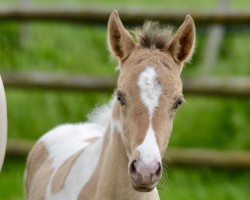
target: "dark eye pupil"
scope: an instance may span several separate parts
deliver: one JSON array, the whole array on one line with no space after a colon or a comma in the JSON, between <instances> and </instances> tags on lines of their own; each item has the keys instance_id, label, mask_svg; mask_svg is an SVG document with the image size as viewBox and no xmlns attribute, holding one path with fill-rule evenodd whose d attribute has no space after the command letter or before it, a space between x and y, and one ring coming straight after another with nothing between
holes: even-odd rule
<instances>
[{"instance_id":1,"label":"dark eye pupil","mask_svg":"<svg viewBox=\"0 0 250 200\"><path fill-rule=\"evenodd\" d=\"M182 100L178 100L177 103L179 105L183 104L182 103Z\"/></svg>"},{"instance_id":2,"label":"dark eye pupil","mask_svg":"<svg viewBox=\"0 0 250 200\"><path fill-rule=\"evenodd\" d=\"M117 100L121 103L119 104L124 105L125 104L125 100L121 92L119 91L117 91Z\"/></svg>"},{"instance_id":3,"label":"dark eye pupil","mask_svg":"<svg viewBox=\"0 0 250 200\"><path fill-rule=\"evenodd\" d=\"M178 99L174 106L174 109L177 109L182 103L182 99L180 99L182 98Z\"/></svg>"},{"instance_id":4,"label":"dark eye pupil","mask_svg":"<svg viewBox=\"0 0 250 200\"><path fill-rule=\"evenodd\" d=\"M120 97L118 97L118 101L121 101L122 98Z\"/></svg>"}]
</instances>

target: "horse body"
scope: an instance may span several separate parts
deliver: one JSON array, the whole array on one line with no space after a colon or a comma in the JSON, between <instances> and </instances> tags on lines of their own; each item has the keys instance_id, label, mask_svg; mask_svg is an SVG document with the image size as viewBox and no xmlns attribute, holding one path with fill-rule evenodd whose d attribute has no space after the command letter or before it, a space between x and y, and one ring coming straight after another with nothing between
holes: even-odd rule
<instances>
[{"instance_id":1,"label":"horse body","mask_svg":"<svg viewBox=\"0 0 250 200\"><path fill-rule=\"evenodd\" d=\"M174 115L183 98L180 75L184 63L190 59L194 47L195 30L192 18L189 15L174 37L170 37L169 30L158 29L154 24L146 23L143 30L137 34L139 43L136 44L131 36L121 23L118 13L114 11L110 17L108 25L109 46L112 53L118 58L120 65L120 75L118 79L116 92L113 99L109 105L96 111L90 122L72 125L62 125L45 134L34 146L28 157L26 179L26 199L31 200L60 200L64 199L77 200L160 200L156 186L162 174L162 165L161 161L168 143L171 134ZM157 31L164 31L160 35Z\"/></svg>"}]
</instances>

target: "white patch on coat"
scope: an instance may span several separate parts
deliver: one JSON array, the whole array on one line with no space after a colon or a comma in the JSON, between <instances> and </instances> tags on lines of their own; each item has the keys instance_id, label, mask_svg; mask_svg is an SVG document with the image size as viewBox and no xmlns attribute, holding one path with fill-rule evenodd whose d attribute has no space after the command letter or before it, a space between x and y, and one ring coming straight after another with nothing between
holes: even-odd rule
<instances>
[{"instance_id":1,"label":"white patch on coat","mask_svg":"<svg viewBox=\"0 0 250 200\"><path fill-rule=\"evenodd\" d=\"M81 123L77 124L72 124L62 125L50 131L40 139L45 143L49 153L49 157L51 158L53 170L53 173L47 186L46 199L50 200L69 199L77 199L77 195L79 195L81 189L84 185L90 179L91 175L95 169L98 162L102 146L102 139L104 135L105 129L104 127L97 124L91 123ZM83 153L77 159L71 169L65 181L64 188L59 193L51 195L52 179L59 168L68 158L78 152L83 149L84 149ZM92 144L91 143L84 140L95 137L102 137L98 141Z\"/></svg>"},{"instance_id":2,"label":"white patch on coat","mask_svg":"<svg viewBox=\"0 0 250 200\"><path fill-rule=\"evenodd\" d=\"M54 129L53 129L46 134L40 139L45 143L49 153L49 155L52 161L52 165L53 169L56 169L62 165L66 159L73 155L75 153L79 151L89 145L91 143L89 142L83 141L85 140L94 137L102 137L104 134L105 128L97 124L91 123L81 123L77 124L68 124L59 126Z\"/></svg>"},{"instance_id":3,"label":"white patch on coat","mask_svg":"<svg viewBox=\"0 0 250 200\"><path fill-rule=\"evenodd\" d=\"M84 150L85 151L81 154L72 167L65 181L63 190L62 190L56 194L51 194L51 184L49 187L47 191L46 198L48 200L54 200L69 199L69 200L73 199L77 199L81 191L81 190L84 186L90 179L92 174L96 168L100 157L103 143L103 136L101 139L94 143Z\"/></svg>"},{"instance_id":4,"label":"white patch on coat","mask_svg":"<svg viewBox=\"0 0 250 200\"><path fill-rule=\"evenodd\" d=\"M144 166L149 164L158 160L160 162L161 158L158 145L156 139L155 133L152 126L152 120L155 109L158 106L159 100L161 93L161 87L157 79L158 76L157 73L153 67L147 67L139 76L138 83L137 81L138 86L139 86L141 99L143 103L147 109L149 113L149 127L147 131L146 135L143 141L137 148L137 149L140 153L140 161L144 163L143 164Z\"/></svg>"},{"instance_id":5,"label":"white patch on coat","mask_svg":"<svg viewBox=\"0 0 250 200\"><path fill-rule=\"evenodd\" d=\"M148 110L149 112L150 118L152 118L154 110L158 105L158 101L161 94L161 87L157 79L157 75L158 76L154 68L152 67L147 67L140 75L137 84L140 90L141 99L143 103Z\"/></svg>"}]
</instances>

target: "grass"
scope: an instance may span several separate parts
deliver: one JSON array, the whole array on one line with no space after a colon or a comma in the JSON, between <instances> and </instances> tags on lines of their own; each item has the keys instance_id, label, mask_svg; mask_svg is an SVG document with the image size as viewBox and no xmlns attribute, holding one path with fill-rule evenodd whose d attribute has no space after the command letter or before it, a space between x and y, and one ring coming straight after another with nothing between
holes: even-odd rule
<instances>
[{"instance_id":1,"label":"grass","mask_svg":"<svg viewBox=\"0 0 250 200\"><path fill-rule=\"evenodd\" d=\"M164 189L160 189L161 199L187 200L199 199L206 200L213 200L224 199L228 200L243 199L247 199L250 193L249 189L250 181L249 183L250 174L247 170L242 172L213 170L204 168L200 169L193 169L189 168L184 170L179 168L169 169L169 182L168 187Z\"/></svg>"},{"instance_id":2,"label":"grass","mask_svg":"<svg viewBox=\"0 0 250 200\"><path fill-rule=\"evenodd\" d=\"M30 28L31 35L28 40L22 41L19 36L20 24L12 22L5 23L0 22L0 71L18 70L23 71L43 71L57 73L61 73L101 75L115 74L114 70L116 63L110 61L106 45L106 27L49 23L31 23ZM178 112L175 121L174 128L170 142L170 146L181 147L201 147L225 149L239 149L250 150L249 132L250 126L248 122L250 117L250 103L248 99L226 98L226 99L186 96L188 103L183 105ZM95 105L107 102L111 94L92 93L58 92L31 91L12 89L7 89L7 96L9 120L9 138L19 138L35 140L45 132L55 126L62 123L82 121L86 119L86 115ZM162 199L190 199L194 200L207 199L234 200L249 199L250 175L248 171L224 171L208 169L176 168L170 166L168 170L167 187L160 187L160 192ZM205 36L203 31L198 28L197 48L192 62L183 71L184 75L191 75L250 76L249 48L250 44L250 37L248 32L238 32L234 34L226 34L220 53L218 63L208 71L203 70L202 65L203 50L205 45ZM23 184L24 160L19 160L8 158L0 175L0 199L9 200L16 200L23 199ZM156 8L164 5L169 8L206 9L215 7L218 1L200 1L188 0L185 4L181 1L158 0L154 1L131 0L120 2L112 0L106 0L101 3L106 6L111 4L114 8L117 5L138 6L144 4L149 7L153 4ZM248 1L241 0L231 2L233 8L246 8ZM46 3L58 5L62 0L38 1L33 2L42 6ZM63 4L74 4L83 2L74 0ZM19 1L1 1L1 3L15 3ZM94 0L90 3L98 4L98 0ZM90 4L88 1L82 4Z\"/></svg>"},{"instance_id":3,"label":"grass","mask_svg":"<svg viewBox=\"0 0 250 200\"><path fill-rule=\"evenodd\" d=\"M4 166L0 175L0 198L3 200L20 200L24 199L23 194L24 183L23 179L24 169L25 165L23 160L13 159L9 158L5 160Z\"/></svg>"}]
</instances>

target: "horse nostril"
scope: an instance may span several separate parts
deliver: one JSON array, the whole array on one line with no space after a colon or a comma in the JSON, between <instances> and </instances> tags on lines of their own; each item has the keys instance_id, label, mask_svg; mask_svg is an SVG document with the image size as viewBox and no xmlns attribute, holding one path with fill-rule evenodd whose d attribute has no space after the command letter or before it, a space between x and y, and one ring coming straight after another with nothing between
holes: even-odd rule
<instances>
[{"instance_id":1,"label":"horse nostril","mask_svg":"<svg viewBox=\"0 0 250 200\"><path fill-rule=\"evenodd\" d=\"M135 164L136 164L136 160L135 160L131 163L130 167L129 172L130 170L130 174L135 174L137 172Z\"/></svg>"},{"instance_id":2,"label":"horse nostril","mask_svg":"<svg viewBox=\"0 0 250 200\"><path fill-rule=\"evenodd\" d=\"M156 171L156 175L159 176L161 176L162 166L160 162L158 162L158 167Z\"/></svg>"}]
</instances>

